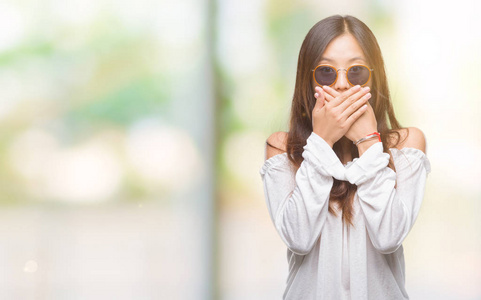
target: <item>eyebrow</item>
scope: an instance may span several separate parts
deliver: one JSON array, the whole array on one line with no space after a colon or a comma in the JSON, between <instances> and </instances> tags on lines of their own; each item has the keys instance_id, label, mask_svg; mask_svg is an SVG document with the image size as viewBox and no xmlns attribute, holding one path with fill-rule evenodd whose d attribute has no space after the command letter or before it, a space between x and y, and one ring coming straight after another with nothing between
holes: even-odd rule
<instances>
[{"instance_id":1,"label":"eyebrow","mask_svg":"<svg viewBox=\"0 0 481 300\"><path fill-rule=\"evenodd\" d=\"M355 57L348 60L348 62L350 62L358 60L367 61L364 58L360 57ZM321 57L321 60L325 60L330 62L334 62L334 60L330 58L326 57Z\"/></svg>"}]
</instances>

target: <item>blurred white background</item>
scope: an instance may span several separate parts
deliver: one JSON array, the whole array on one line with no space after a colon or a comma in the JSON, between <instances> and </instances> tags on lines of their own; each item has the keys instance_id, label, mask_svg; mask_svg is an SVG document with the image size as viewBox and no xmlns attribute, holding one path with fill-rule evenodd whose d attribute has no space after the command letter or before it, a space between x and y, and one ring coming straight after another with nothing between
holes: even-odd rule
<instances>
[{"instance_id":1,"label":"blurred white background","mask_svg":"<svg viewBox=\"0 0 481 300\"><path fill-rule=\"evenodd\" d=\"M481 106L481 33L480 2L473 0L461 0L451 4L429 1L344 0L335 2L322 1L250 0L243 1L139 0L134 2L105 0L4 0L0 5L0 154L0 299L281 299L287 277L286 249L275 230L266 208L259 170L263 164L265 139L274 131L286 131L299 50L305 35L316 22L333 14L351 14L362 20L373 30L383 51L396 114L403 127L419 127L427 137L427 152L431 167L423 205L415 226L404 243L407 279L406 286L411 299L481 299L481 156Z\"/></svg>"}]
</instances>

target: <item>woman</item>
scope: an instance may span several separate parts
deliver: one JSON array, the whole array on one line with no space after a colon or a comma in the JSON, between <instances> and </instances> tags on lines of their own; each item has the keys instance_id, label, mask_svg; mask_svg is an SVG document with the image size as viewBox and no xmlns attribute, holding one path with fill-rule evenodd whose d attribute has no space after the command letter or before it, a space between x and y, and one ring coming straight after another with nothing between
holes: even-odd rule
<instances>
[{"instance_id":1,"label":"woman","mask_svg":"<svg viewBox=\"0 0 481 300\"><path fill-rule=\"evenodd\" d=\"M260 171L263 182L267 207L276 229L286 246L289 272L283 299L409 299L405 286L405 267L402 243L411 229L418 215L424 194L425 182L430 170L430 163L426 156L424 132L414 127L402 128L396 119L391 102L381 52L374 35L366 25L352 16L332 16L317 23L308 33L300 50L295 88L291 111L289 132L276 132L267 139L266 160Z\"/></svg>"}]
</instances>

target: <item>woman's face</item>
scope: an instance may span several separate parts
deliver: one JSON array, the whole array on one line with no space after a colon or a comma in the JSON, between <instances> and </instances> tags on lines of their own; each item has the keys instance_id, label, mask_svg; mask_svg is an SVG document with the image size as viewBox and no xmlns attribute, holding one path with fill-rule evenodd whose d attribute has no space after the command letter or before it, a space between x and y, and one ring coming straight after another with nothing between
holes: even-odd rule
<instances>
[{"instance_id":1,"label":"woman's face","mask_svg":"<svg viewBox=\"0 0 481 300\"><path fill-rule=\"evenodd\" d=\"M344 34L334 39L329 43L318 64L327 64L333 66L338 72L338 76L336 82L331 87L337 91L342 92L352 87L349 83L346 76L347 76L346 70L351 66L355 64L360 64L365 65L372 69L372 66L369 65L362 50L357 41L351 34ZM365 86L371 87L371 80L370 78ZM314 81L314 86L318 86L317 85Z\"/></svg>"}]
</instances>

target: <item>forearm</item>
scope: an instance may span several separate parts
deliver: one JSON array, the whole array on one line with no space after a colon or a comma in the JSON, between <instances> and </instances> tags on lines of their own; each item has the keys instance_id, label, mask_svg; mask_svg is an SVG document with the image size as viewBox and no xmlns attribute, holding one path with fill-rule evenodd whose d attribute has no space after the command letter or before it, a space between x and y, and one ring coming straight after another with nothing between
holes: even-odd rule
<instances>
[{"instance_id":1,"label":"forearm","mask_svg":"<svg viewBox=\"0 0 481 300\"><path fill-rule=\"evenodd\" d=\"M424 194L424 187L427 173L429 168L426 163L427 159L423 156L419 150L411 149L405 162L398 157L403 155L396 152L397 163L395 172L387 166L389 159L389 154L382 152L382 144L378 142L370 146L359 159L348 168L346 175L350 182L359 186L357 191L362 212L365 216L366 227L374 247L382 253L392 253L399 247L414 224L418 214ZM397 188L394 187L397 179Z\"/></svg>"},{"instance_id":2,"label":"forearm","mask_svg":"<svg viewBox=\"0 0 481 300\"><path fill-rule=\"evenodd\" d=\"M294 252L301 255L309 253L315 242L319 237L328 214L329 197L333 182L332 177L327 176L320 174L306 162L303 162L296 175L296 185L292 193L283 202L279 208L273 220L277 231L286 245Z\"/></svg>"},{"instance_id":3,"label":"forearm","mask_svg":"<svg viewBox=\"0 0 481 300\"><path fill-rule=\"evenodd\" d=\"M321 232L328 214L329 196L334 181L333 177L345 179L344 174L345 170L335 153L323 139L313 133L308 139L302 155L304 159L294 177L290 170L279 170L279 166L266 167L263 176L266 199L271 217L276 229L284 242L293 252L303 255L309 253Z\"/></svg>"}]
</instances>

